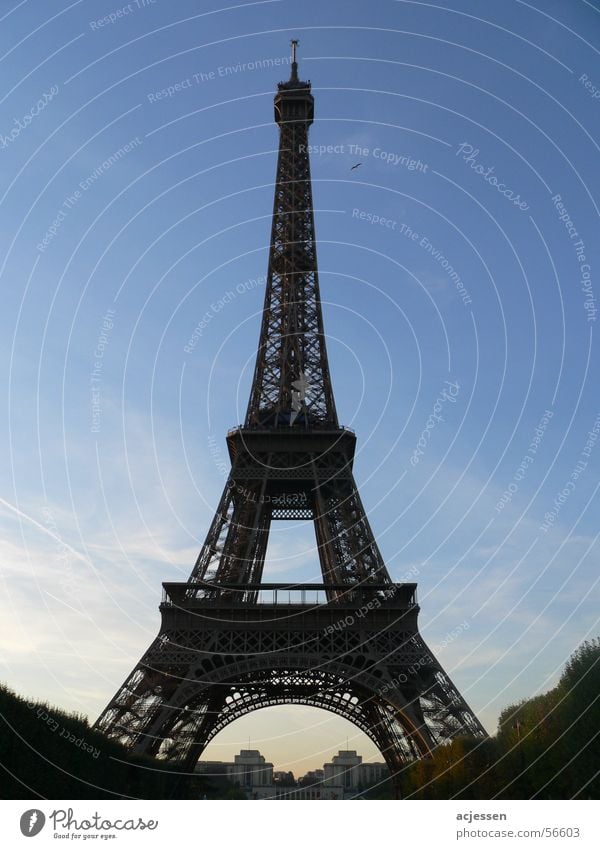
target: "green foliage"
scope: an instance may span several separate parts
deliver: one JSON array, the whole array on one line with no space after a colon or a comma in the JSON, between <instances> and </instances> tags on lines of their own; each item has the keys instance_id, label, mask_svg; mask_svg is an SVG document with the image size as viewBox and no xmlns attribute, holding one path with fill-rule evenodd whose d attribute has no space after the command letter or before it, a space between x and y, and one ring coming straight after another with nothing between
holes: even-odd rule
<instances>
[{"instance_id":1,"label":"green foliage","mask_svg":"<svg viewBox=\"0 0 600 849\"><path fill-rule=\"evenodd\" d=\"M500 714L497 735L484 741L462 736L437 749L432 757L412 763L402 775L402 797L422 799L528 799L599 798L600 786L600 639L584 642L570 658L555 689L507 708ZM126 749L90 728L85 716L65 713L40 702L30 703L0 685L0 798L84 799L89 798L190 798L203 799L244 798L243 793L224 780L199 776L184 784L179 781L176 769L151 758L132 757ZM368 798L393 798L390 783L364 795Z\"/></svg>"},{"instance_id":2,"label":"green foliage","mask_svg":"<svg viewBox=\"0 0 600 849\"><path fill-rule=\"evenodd\" d=\"M390 800L395 798L393 785L391 779L388 778L372 787L366 789L360 794L362 799L375 800Z\"/></svg>"},{"instance_id":3,"label":"green foliage","mask_svg":"<svg viewBox=\"0 0 600 849\"><path fill-rule=\"evenodd\" d=\"M468 799L545 799L598 798L600 791L600 639L583 642L570 658L556 687L546 693L508 707L500 714L497 736L483 741L472 738L458 738L436 750L431 758L421 760L409 766L402 777L402 796L406 798L431 799L463 798Z\"/></svg>"},{"instance_id":4,"label":"green foliage","mask_svg":"<svg viewBox=\"0 0 600 849\"><path fill-rule=\"evenodd\" d=\"M41 702L28 702L0 684L0 799L46 798L50 799L181 798L211 797L213 789L208 781L200 777L194 779L193 785L182 785L173 769L151 758L132 757L125 748L91 729L86 718L76 714L68 714Z\"/></svg>"},{"instance_id":5,"label":"green foliage","mask_svg":"<svg viewBox=\"0 0 600 849\"><path fill-rule=\"evenodd\" d=\"M187 790L186 798L205 800L222 800L226 799L241 800L248 799L243 790L223 776L209 776L193 776Z\"/></svg>"}]
</instances>

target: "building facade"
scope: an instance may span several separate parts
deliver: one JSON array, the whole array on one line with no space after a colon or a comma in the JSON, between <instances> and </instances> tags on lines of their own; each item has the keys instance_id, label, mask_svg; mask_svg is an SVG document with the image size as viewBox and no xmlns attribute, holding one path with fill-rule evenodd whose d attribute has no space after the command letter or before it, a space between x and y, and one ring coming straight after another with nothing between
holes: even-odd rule
<instances>
[{"instance_id":1,"label":"building facade","mask_svg":"<svg viewBox=\"0 0 600 849\"><path fill-rule=\"evenodd\" d=\"M354 750L341 750L332 759L330 763L323 764L323 784L325 788L337 788L341 787L346 795L352 795L376 784L388 777L389 771L384 762L362 763L362 757Z\"/></svg>"},{"instance_id":2,"label":"building facade","mask_svg":"<svg viewBox=\"0 0 600 849\"><path fill-rule=\"evenodd\" d=\"M224 777L243 791L248 799L265 800L340 800L356 798L362 791L375 785L389 776L388 768L384 762L363 763L362 758L355 750L342 750L320 769L309 771L296 782L292 772L274 772L272 763L267 762L258 750L241 750L233 762L207 761L198 762L196 772L203 775Z\"/></svg>"},{"instance_id":3,"label":"building facade","mask_svg":"<svg viewBox=\"0 0 600 849\"><path fill-rule=\"evenodd\" d=\"M234 785L238 787L251 799L269 798L274 795L276 786L274 781L273 764L266 761L258 750L241 750L239 754L235 756L233 762L209 761L198 761L195 772L209 777L214 776L224 777Z\"/></svg>"}]
</instances>

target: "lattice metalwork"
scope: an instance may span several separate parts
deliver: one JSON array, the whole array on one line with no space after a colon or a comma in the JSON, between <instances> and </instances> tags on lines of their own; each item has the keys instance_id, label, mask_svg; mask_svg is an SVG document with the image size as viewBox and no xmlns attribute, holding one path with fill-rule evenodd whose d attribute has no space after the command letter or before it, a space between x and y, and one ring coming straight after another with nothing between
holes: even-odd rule
<instances>
[{"instance_id":1,"label":"lattice metalwork","mask_svg":"<svg viewBox=\"0 0 600 849\"><path fill-rule=\"evenodd\" d=\"M352 473L356 436L338 424L327 360L319 291L307 137L314 110L310 84L299 80L294 56L290 81L279 84L274 106L280 137L267 288L255 372L245 424L227 435L232 468L207 537L187 583L165 585L160 633L99 718L95 726L132 749L172 761L184 770L191 770L207 743L228 724L253 709L296 702L327 709L352 721L375 741L394 776L412 759L427 755L436 745L462 733L483 737L485 730L419 636L414 584L393 585L375 540ZM271 521L282 519L313 519L323 581L321 585L268 585L261 582ZM314 589L324 600L311 606L304 595ZM280 600L286 595L301 597L285 605Z\"/></svg>"},{"instance_id":2,"label":"lattice metalwork","mask_svg":"<svg viewBox=\"0 0 600 849\"><path fill-rule=\"evenodd\" d=\"M339 611L339 619L332 618L332 605L289 607L287 613L280 608L260 610L257 605L255 621L248 623L243 606L211 609L209 604L198 600L184 607L167 601L163 606L163 630L100 718L97 726L136 751L157 755L191 769L200 752L221 729L249 711L280 704L299 703L329 710L351 720L378 745L394 775L413 758L425 755L440 743L464 732L482 737L483 729L418 633L416 626L416 607L402 584L390 601L359 617L357 602Z\"/></svg>"},{"instance_id":3,"label":"lattice metalwork","mask_svg":"<svg viewBox=\"0 0 600 849\"><path fill-rule=\"evenodd\" d=\"M252 389L246 419L246 427L295 427L338 426L327 357L320 299L308 141L308 130L314 115L314 103L310 83L299 81L295 62L290 81L279 84L275 104L275 119L280 129L280 136L270 249L263 316Z\"/></svg>"},{"instance_id":4,"label":"lattice metalwork","mask_svg":"<svg viewBox=\"0 0 600 849\"><path fill-rule=\"evenodd\" d=\"M192 581L221 585L234 583L251 584L261 582L271 520L281 518L300 518L314 520L318 555L325 583L352 585L374 583L392 583L372 532L352 474L353 435L339 429L321 437L318 445L311 445L310 434L296 440L293 435L272 433L269 437L270 451L264 451L261 445L255 446L252 430L240 429L229 437L233 466L216 514L191 576Z\"/></svg>"}]
</instances>

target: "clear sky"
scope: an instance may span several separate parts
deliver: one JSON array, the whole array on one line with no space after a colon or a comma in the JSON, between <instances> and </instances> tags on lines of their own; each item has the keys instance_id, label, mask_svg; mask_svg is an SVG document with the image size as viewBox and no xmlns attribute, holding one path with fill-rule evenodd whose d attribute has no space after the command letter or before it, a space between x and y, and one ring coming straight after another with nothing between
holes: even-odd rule
<instances>
[{"instance_id":1,"label":"clear sky","mask_svg":"<svg viewBox=\"0 0 600 849\"><path fill-rule=\"evenodd\" d=\"M316 100L312 164L323 307L338 413L359 435L355 476L392 578L418 580L422 634L490 732L504 706L553 686L567 657L584 638L598 634L598 494L600 461L597 328L599 250L600 5L586 0L486 3L471 0L343 2L272 0L225 5L214 2L25 1L1 4L0 223L2 414L0 677L17 691L96 717L158 632L161 581L187 579L224 485L225 431L244 417L258 336L266 268L278 137L271 104L277 81L289 76L289 38L300 38L300 76L311 79ZM352 726L321 712L294 707L258 712L224 730L205 757L228 758L250 742L279 767L305 772L348 743L371 759L378 753ZM319 580L311 526L277 523L272 533L266 578Z\"/></svg>"}]
</instances>

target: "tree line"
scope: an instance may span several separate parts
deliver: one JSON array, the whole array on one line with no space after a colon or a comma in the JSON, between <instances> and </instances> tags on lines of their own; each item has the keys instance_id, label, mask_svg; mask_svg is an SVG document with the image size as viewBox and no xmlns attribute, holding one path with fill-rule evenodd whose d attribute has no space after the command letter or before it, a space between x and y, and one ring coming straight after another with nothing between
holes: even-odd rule
<instances>
[{"instance_id":1,"label":"tree line","mask_svg":"<svg viewBox=\"0 0 600 849\"><path fill-rule=\"evenodd\" d=\"M184 798L218 798L239 797L239 793L224 779L195 776L190 780L181 781L176 767L152 758L131 755L126 748L91 728L85 716L67 713L42 702L29 702L0 684L0 799L42 798L55 799L109 799L128 798L151 799Z\"/></svg>"},{"instance_id":2,"label":"tree line","mask_svg":"<svg viewBox=\"0 0 600 849\"><path fill-rule=\"evenodd\" d=\"M416 799L572 799L597 799L600 795L600 639L583 642L569 659L557 685L546 693L508 707L500 714L497 734L483 741L468 737L460 737L436 749L432 757L412 763L402 776L402 797Z\"/></svg>"},{"instance_id":3,"label":"tree line","mask_svg":"<svg viewBox=\"0 0 600 849\"><path fill-rule=\"evenodd\" d=\"M401 798L420 799L597 799L600 794L600 639L584 642L568 661L556 687L546 693L508 707L500 714L497 735L483 740L461 736L435 750L432 756L409 764L401 776ZM85 716L65 713L42 702L29 702L0 684L0 798L98 799L113 798L165 799L170 798L244 798L228 781L199 775L182 782L175 766L151 758L132 756L124 747L91 728ZM368 798L392 798L389 782L364 794Z\"/></svg>"}]
</instances>

